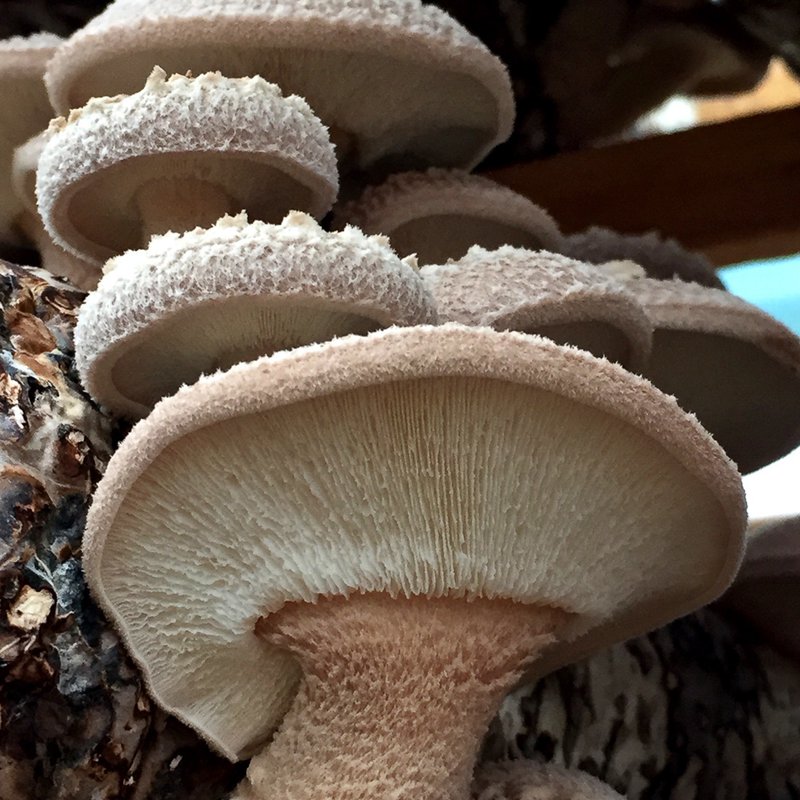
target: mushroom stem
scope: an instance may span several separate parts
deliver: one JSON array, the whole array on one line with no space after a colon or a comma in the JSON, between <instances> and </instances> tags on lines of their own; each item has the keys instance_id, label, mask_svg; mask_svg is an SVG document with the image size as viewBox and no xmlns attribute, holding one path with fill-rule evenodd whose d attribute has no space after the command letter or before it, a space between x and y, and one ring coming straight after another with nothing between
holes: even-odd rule
<instances>
[{"instance_id":1,"label":"mushroom stem","mask_svg":"<svg viewBox=\"0 0 800 800\"><path fill-rule=\"evenodd\" d=\"M195 178L182 178L166 177L152 180L140 187L136 193L135 200L142 222L142 244L146 247L149 243L151 236L172 231L181 233L199 227L209 227L226 214L235 213L231 197L215 184Z\"/></svg>"},{"instance_id":2,"label":"mushroom stem","mask_svg":"<svg viewBox=\"0 0 800 800\"><path fill-rule=\"evenodd\" d=\"M277 613L259 621L256 631L270 643L287 648L296 655L304 672L304 680L294 702L270 746L252 760L246 778L235 796L239 800L309 800L320 798L335 800L410 798L417 800L463 800L468 797L475 762L482 739L504 696L541 649L554 640L553 633L569 616L563 611L500 600L397 598L373 594L287 605Z\"/></svg>"}]
</instances>

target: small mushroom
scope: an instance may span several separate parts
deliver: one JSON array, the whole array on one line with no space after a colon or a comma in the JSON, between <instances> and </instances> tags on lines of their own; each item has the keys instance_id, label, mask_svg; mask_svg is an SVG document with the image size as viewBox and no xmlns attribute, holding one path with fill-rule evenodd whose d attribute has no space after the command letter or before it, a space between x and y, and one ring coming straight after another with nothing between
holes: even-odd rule
<instances>
[{"instance_id":1,"label":"small mushroom","mask_svg":"<svg viewBox=\"0 0 800 800\"><path fill-rule=\"evenodd\" d=\"M651 356L643 374L664 392L674 395L683 408L694 413L746 475L788 453L800 444L800 340L782 324L756 307L727 292L679 280L665 281L643 278L625 284L642 305L654 328Z\"/></svg>"},{"instance_id":2,"label":"small mushroom","mask_svg":"<svg viewBox=\"0 0 800 800\"><path fill-rule=\"evenodd\" d=\"M60 112L85 104L91 97L136 91L156 63L173 72L218 70L231 77L257 74L306 99L330 130L340 156L356 169L417 167L435 165L470 168L513 130L514 104L509 76L503 64L475 37L441 9L415 0L253 0L233 3L222 0L117 0L61 46L47 69L47 84L54 107Z\"/></svg>"},{"instance_id":3,"label":"small mushroom","mask_svg":"<svg viewBox=\"0 0 800 800\"><path fill-rule=\"evenodd\" d=\"M745 559L733 585L721 599L722 605L732 609L747 620L776 648L795 659L800 659L800 515L770 520L749 527Z\"/></svg>"},{"instance_id":4,"label":"small mushroom","mask_svg":"<svg viewBox=\"0 0 800 800\"><path fill-rule=\"evenodd\" d=\"M146 244L151 235L171 230L179 232L211 224L226 213L244 210L257 219L278 223L289 210L302 210L319 217L329 210L339 188L335 154L326 130L302 98L282 95L279 88L259 77L230 79L211 72L194 78L182 75L167 77L163 70L155 67L144 88L134 95L91 99L86 106L51 124L52 133L41 155L37 175L37 193L40 213L48 231L66 250L99 264L117 253Z\"/></svg>"},{"instance_id":5,"label":"small mushroom","mask_svg":"<svg viewBox=\"0 0 800 800\"><path fill-rule=\"evenodd\" d=\"M544 335L560 344L569 344L618 362L633 371L642 371L650 351L652 326L642 307L624 284L600 269L556 254L543 251L536 252L507 246L491 251L475 246L460 260L446 264L424 266L419 272L435 299L440 320Z\"/></svg>"},{"instance_id":6,"label":"small mushroom","mask_svg":"<svg viewBox=\"0 0 800 800\"><path fill-rule=\"evenodd\" d=\"M388 326L436 322L435 305L419 276L413 259L399 260L383 237L369 237L350 227L339 233L327 233L308 215L292 211L280 225L247 222L245 215L224 218L211 228L154 237L146 250L130 251L108 262L104 279L84 303L75 332L76 361L85 387L94 398L119 414L137 417L146 414L158 400L206 373L279 350Z\"/></svg>"},{"instance_id":7,"label":"small mushroom","mask_svg":"<svg viewBox=\"0 0 800 800\"><path fill-rule=\"evenodd\" d=\"M48 125L52 113L43 80L45 65L62 39L52 34L41 33L26 37L14 37L0 41L0 244L20 245L25 243L25 237L16 224L23 211L22 203L12 190L11 181L12 161L15 148Z\"/></svg>"},{"instance_id":8,"label":"small mushroom","mask_svg":"<svg viewBox=\"0 0 800 800\"><path fill-rule=\"evenodd\" d=\"M39 158L49 135L48 131L43 131L30 139L15 150L12 168L12 180L17 197L23 204L24 210L17 220L17 224L40 253L42 267L52 274L66 277L75 285L84 290L90 290L95 287L100 276L95 266L67 252L55 243L45 229L38 211L36 196L36 174Z\"/></svg>"},{"instance_id":9,"label":"small mushroom","mask_svg":"<svg viewBox=\"0 0 800 800\"><path fill-rule=\"evenodd\" d=\"M640 265L650 277L660 279L678 278L714 288L724 288L711 262L699 253L687 251L675 239L665 238L654 231L641 235L626 235L610 229L599 227L590 227L585 231L564 237L562 246L557 250L573 258L595 264L601 264L618 260L628 260Z\"/></svg>"},{"instance_id":10,"label":"small mushroom","mask_svg":"<svg viewBox=\"0 0 800 800\"><path fill-rule=\"evenodd\" d=\"M453 325L391 329L276 354L206 377L162 402L127 437L107 468L90 511L84 545L86 579L144 673L154 699L233 760L254 756L238 798L300 798L460 800L467 797L481 738L505 694L545 651L558 653L583 631L596 649L664 623L714 599L728 585L740 561L745 518L740 475L699 423L647 382L606 361L538 337Z\"/></svg>"},{"instance_id":11,"label":"small mushroom","mask_svg":"<svg viewBox=\"0 0 800 800\"><path fill-rule=\"evenodd\" d=\"M484 764L479 767L473 783L472 797L476 800L625 800L606 784L581 771L568 769L552 764L541 764L527 759Z\"/></svg>"},{"instance_id":12,"label":"small mushroom","mask_svg":"<svg viewBox=\"0 0 800 800\"><path fill-rule=\"evenodd\" d=\"M394 249L401 255L416 254L421 264L442 264L448 260L461 258L473 244L489 249L495 249L507 245L532 249L559 250L563 238L557 226L548 213L523 196L486 178L461 172L433 168L427 171L395 174L380 185L367 188L359 199L345 205L336 215L335 225L353 224L370 233L379 233L389 236Z\"/></svg>"}]
</instances>

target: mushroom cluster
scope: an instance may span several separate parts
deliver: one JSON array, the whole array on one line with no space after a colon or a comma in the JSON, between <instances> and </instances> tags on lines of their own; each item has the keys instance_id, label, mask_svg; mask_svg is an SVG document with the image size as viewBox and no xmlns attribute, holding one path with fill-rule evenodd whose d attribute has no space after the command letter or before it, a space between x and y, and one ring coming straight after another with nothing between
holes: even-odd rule
<instances>
[{"instance_id":1,"label":"mushroom cluster","mask_svg":"<svg viewBox=\"0 0 800 800\"><path fill-rule=\"evenodd\" d=\"M57 118L32 157L18 156L21 187L35 181L38 213L50 238L85 267L81 281L97 287L84 304L76 331L76 357L84 386L99 404L139 421L109 463L86 524L84 568L90 587L139 664L154 699L230 759L253 759L236 797L457 800L468 797L482 735L509 688L594 650L661 625L714 599L731 583L740 562L746 518L740 476L729 454L750 469L785 451L800 438L800 413L786 402L800 381L800 344L773 321L715 289L649 279L625 250L589 264L543 209L469 170L511 132L514 98L505 68L481 43L441 10L414 0L256 0L119 0L55 50L44 77ZM745 358L767 427L741 431L737 361ZM518 796L528 772L486 771L474 789L483 797ZM723 363L732 394L720 407L706 384L709 358ZM551 780L546 772L531 779L531 796ZM321 225L341 194L330 225Z\"/></svg>"}]
</instances>

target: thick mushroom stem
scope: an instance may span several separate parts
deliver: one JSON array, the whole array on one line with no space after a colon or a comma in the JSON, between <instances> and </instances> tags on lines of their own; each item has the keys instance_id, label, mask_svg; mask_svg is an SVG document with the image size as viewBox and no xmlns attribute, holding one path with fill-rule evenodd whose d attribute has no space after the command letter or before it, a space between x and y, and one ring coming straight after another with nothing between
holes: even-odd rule
<instances>
[{"instance_id":1,"label":"thick mushroom stem","mask_svg":"<svg viewBox=\"0 0 800 800\"><path fill-rule=\"evenodd\" d=\"M554 640L553 634L569 617L558 610L500 600L397 598L374 594L323 600L315 604L291 604L259 622L258 633L272 643L287 648L297 656L305 676L294 703L270 746L252 760L246 779L235 796L239 800L365 800L386 800L407 797L422 800L465 800L469 795L474 766L483 735L505 694L540 650Z\"/></svg>"},{"instance_id":2,"label":"thick mushroom stem","mask_svg":"<svg viewBox=\"0 0 800 800\"><path fill-rule=\"evenodd\" d=\"M150 180L136 191L135 200L142 224L142 245L146 247L152 236L172 231L180 233L199 227L209 227L224 215L237 212L229 195L215 184L196 178L185 178L166 177Z\"/></svg>"}]
</instances>

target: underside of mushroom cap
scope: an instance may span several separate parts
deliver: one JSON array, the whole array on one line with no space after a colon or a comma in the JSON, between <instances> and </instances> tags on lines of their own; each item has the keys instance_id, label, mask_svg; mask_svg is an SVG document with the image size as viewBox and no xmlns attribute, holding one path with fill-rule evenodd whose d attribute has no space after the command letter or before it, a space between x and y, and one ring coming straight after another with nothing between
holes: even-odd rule
<instances>
[{"instance_id":1,"label":"underside of mushroom cap","mask_svg":"<svg viewBox=\"0 0 800 800\"><path fill-rule=\"evenodd\" d=\"M106 275L83 305L75 333L76 361L85 386L94 398L117 413L135 417L145 415L158 400L206 373L283 349L390 326L436 322L435 306L412 260L400 261L383 237L369 237L351 226L339 233L326 233L310 216L294 211L279 225L248 223L244 215L223 219L211 228L153 238L148 250L128 252L108 262Z\"/></svg>"},{"instance_id":2,"label":"underside of mushroom cap","mask_svg":"<svg viewBox=\"0 0 800 800\"><path fill-rule=\"evenodd\" d=\"M17 216L22 210L22 203L12 190L11 181L12 160L15 148L47 126L52 114L43 79L46 63L62 40L57 36L50 34L35 34L28 37L14 37L0 41L0 243L21 244L23 239L14 224Z\"/></svg>"},{"instance_id":3,"label":"underside of mushroom cap","mask_svg":"<svg viewBox=\"0 0 800 800\"><path fill-rule=\"evenodd\" d=\"M142 90L130 96L97 98L51 125L53 132L40 158L37 179L38 208L49 232L64 248L99 264L108 257L141 245L144 225L135 203L136 194L149 183L166 179L198 179L223 191L236 211L246 209L251 216L269 222L279 222L289 210L299 209L320 217L330 209L339 187L335 153L325 128L300 96L283 96L279 88L260 77L230 79L211 72L193 78L177 74L167 79L164 71L156 67Z\"/></svg>"},{"instance_id":4,"label":"underside of mushroom cap","mask_svg":"<svg viewBox=\"0 0 800 800\"><path fill-rule=\"evenodd\" d=\"M770 521L753 530L748 529L747 548L744 562L734 584L721 600L723 605L735 610L752 624L765 638L781 651L800 660L800 515Z\"/></svg>"},{"instance_id":5,"label":"underside of mushroom cap","mask_svg":"<svg viewBox=\"0 0 800 800\"><path fill-rule=\"evenodd\" d=\"M603 227L591 227L584 231L564 237L563 245L560 251L573 258L597 264L615 260L630 260L642 266L650 277L660 279L670 279L676 277L714 288L723 288L722 282L718 278L710 261L700 254L686 250L675 239L665 238L653 231L642 235L627 235Z\"/></svg>"},{"instance_id":6,"label":"underside of mushroom cap","mask_svg":"<svg viewBox=\"0 0 800 800\"><path fill-rule=\"evenodd\" d=\"M367 188L360 198L344 206L335 216L334 225L353 224L370 233L381 233L389 236L396 251L401 255L416 254L421 264L437 264L463 257L471 245L479 245L487 249L494 249L504 245L556 251L560 251L563 238L556 224L547 212L523 196L486 178L458 171L433 168L425 172L411 172L392 175L383 184Z\"/></svg>"},{"instance_id":7,"label":"underside of mushroom cap","mask_svg":"<svg viewBox=\"0 0 800 800\"><path fill-rule=\"evenodd\" d=\"M381 162L386 169L414 168L436 164L469 168L512 132L514 105L509 77L502 63L477 39L441 9L412 0L197 0L117 0L60 48L48 70L47 81L52 102L61 113L86 102L91 97L136 91L156 62L171 72L219 70L229 76L259 74L290 92L305 97L358 167L364 170Z\"/></svg>"},{"instance_id":8,"label":"underside of mushroom cap","mask_svg":"<svg viewBox=\"0 0 800 800\"><path fill-rule=\"evenodd\" d=\"M738 566L745 520L740 479L732 464L698 423L647 382L610 363L534 336L449 325L396 328L285 352L206 377L161 403L129 435L110 463L91 508L84 545L84 567L94 595L117 624L158 703L191 725L230 758L244 757L264 741L281 718L295 690L298 670L288 656L253 633L258 620L288 603L371 591L403 596L499 597L557 607L573 614L572 635L613 617L620 638L650 629L711 600L726 587ZM592 641L594 648L611 644L603 636Z\"/></svg>"},{"instance_id":9,"label":"underside of mushroom cap","mask_svg":"<svg viewBox=\"0 0 800 800\"><path fill-rule=\"evenodd\" d=\"M626 285L643 306L654 327L652 353L645 375L661 390L674 395L683 408L694 413L738 465L742 473L749 473L788 453L800 443L800 340L788 329L768 314L727 292L677 280L661 281L645 278L631 280Z\"/></svg>"},{"instance_id":10,"label":"underside of mushroom cap","mask_svg":"<svg viewBox=\"0 0 800 800\"><path fill-rule=\"evenodd\" d=\"M569 344L618 362L632 371L642 371L650 351L652 326L642 307L625 285L597 268L554 253L505 246L491 252L474 245L463 259L448 264L423 266L420 273L435 299L440 320L544 335L560 344Z\"/></svg>"}]
</instances>

